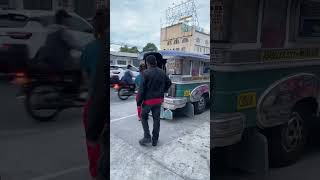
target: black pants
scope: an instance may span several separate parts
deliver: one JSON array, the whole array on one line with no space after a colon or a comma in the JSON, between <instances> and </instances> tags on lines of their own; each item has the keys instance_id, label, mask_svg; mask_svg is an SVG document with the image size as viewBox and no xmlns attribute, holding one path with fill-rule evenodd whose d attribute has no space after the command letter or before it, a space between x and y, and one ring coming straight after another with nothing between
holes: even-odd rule
<instances>
[{"instance_id":1,"label":"black pants","mask_svg":"<svg viewBox=\"0 0 320 180\"><path fill-rule=\"evenodd\" d=\"M152 111L153 121L153 128L152 135L153 135L152 139L157 141L159 137L160 127L160 118L161 104L156 104L158 105L142 105L141 119L144 132L144 137L147 138L151 138L148 121L149 112Z\"/></svg>"}]
</instances>

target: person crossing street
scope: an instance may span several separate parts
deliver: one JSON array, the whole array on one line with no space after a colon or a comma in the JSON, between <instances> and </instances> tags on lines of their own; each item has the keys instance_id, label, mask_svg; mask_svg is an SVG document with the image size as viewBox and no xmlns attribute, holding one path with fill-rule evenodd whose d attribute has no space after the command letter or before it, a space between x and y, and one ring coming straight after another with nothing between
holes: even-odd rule
<instances>
[{"instance_id":1,"label":"person crossing street","mask_svg":"<svg viewBox=\"0 0 320 180\"><path fill-rule=\"evenodd\" d=\"M157 66L157 58L153 55L149 55L146 57L147 69L143 74L143 80L140 85L138 94L138 98L137 105L142 107L141 116L141 120L144 132L144 137L139 141L140 145L146 145L152 142L152 146L156 146L159 138L160 126L160 117L161 105L163 101L164 97L164 93L167 92L172 83L171 81L164 71ZM148 122L148 118L150 110L152 113L153 120L153 124L152 139L151 137Z\"/></svg>"}]
</instances>

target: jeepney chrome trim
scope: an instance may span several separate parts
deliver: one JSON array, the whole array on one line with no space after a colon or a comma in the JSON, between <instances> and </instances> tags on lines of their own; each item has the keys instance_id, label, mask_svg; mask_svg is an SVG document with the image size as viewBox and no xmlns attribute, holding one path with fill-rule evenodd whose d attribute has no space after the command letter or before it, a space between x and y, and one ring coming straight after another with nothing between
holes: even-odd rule
<instances>
[{"instance_id":1,"label":"jeepney chrome trim","mask_svg":"<svg viewBox=\"0 0 320 180\"><path fill-rule=\"evenodd\" d=\"M300 73L296 74L290 75L286 77L276 81L263 92L260 96L257 103L257 109L256 107L257 117L257 126L262 129L269 127L273 127L267 125L262 122L262 103L266 96L275 88L282 83L283 83L288 80L295 77L304 76L311 76L318 80L320 83L320 79L315 75L310 73ZM319 96L315 98L318 100L319 100ZM279 125L279 123L275 123L275 125Z\"/></svg>"},{"instance_id":2,"label":"jeepney chrome trim","mask_svg":"<svg viewBox=\"0 0 320 180\"><path fill-rule=\"evenodd\" d=\"M255 49L244 50L230 49L229 50L223 49L216 49L212 55L213 59L212 63L213 67L218 66L227 66L225 65L234 66L244 65L267 64L281 64L286 63L290 64L303 61L303 62L320 59L320 48L313 46L302 46L304 47L282 48L277 48L259 49L261 48ZM292 57L286 56L288 57L280 58L274 57L266 59L264 58L265 53L280 52L289 52L291 53L296 51L312 51L313 55L311 55L304 57Z\"/></svg>"},{"instance_id":3,"label":"jeepney chrome trim","mask_svg":"<svg viewBox=\"0 0 320 180\"><path fill-rule=\"evenodd\" d=\"M176 105L178 104L163 103L162 106L163 108L171 110L174 110L182 108L186 106L186 102L185 104L180 104Z\"/></svg>"},{"instance_id":4,"label":"jeepney chrome trim","mask_svg":"<svg viewBox=\"0 0 320 180\"><path fill-rule=\"evenodd\" d=\"M301 59L293 61L287 62L289 61L267 62L263 62L243 63L235 63L213 64L212 70L216 71L225 72L233 72L252 71L261 70L276 69L289 68L293 67L306 66L320 65L320 58L318 59L313 59L309 60Z\"/></svg>"},{"instance_id":5,"label":"jeepney chrome trim","mask_svg":"<svg viewBox=\"0 0 320 180\"><path fill-rule=\"evenodd\" d=\"M187 81L182 81L176 82L178 81L174 81L171 83L178 84L183 84L198 83L209 83L210 81L210 79L206 79L208 80L201 80Z\"/></svg>"},{"instance_id":6,"label":"jeepney chrome trim","mask_svg":"<svg viewBox=\"0 0 320 180\"><path fill-rule=\"evenodd\" d=\"M175 97L177 98L171 97L165 97L164 100L165 103L178 104L182 104L187 102L187 98L183 97Z\"/></svg>"},{"instance_id":7,"label":"jeepney chrome trim","mask_svg":"<svg viewBox=\"0 0 320 180\"><path fill-rule=\"evenodd\" d=\"M244 114L242 113L237 112L235 113L225 113L216 115L210 122L211 131L212 133L211 137L213 142L214 147L221 147L231 145L236 143L240 141L244 130L245 128L245 122L246 118Z\"/></svg>"},{"instance_id":8,"label":"jeepney chrome trim","mask_svg":"<svg viewBox=\"0 0 320 180\"><path fill-rule=\"evenodd\" d=\"M292 8L291 10L292 6L291 8L292 4L292 0L288 0L287 8L286 17L286 27L285 36L284 47L287 47L288 45L289 39L290 29L289 31L290 25L291 16L292 12L291 14Z\"/></svg>"},{"instance_id":9,"label":"jeepney chrome trim","mask_svg":"<svg viewBox=\"0 0 320 180\"><path fill-rule=\"evenodd\" d=\"M178 98L166 97L165 96L164 101L162 104L163 108L173 110L177 109L182 108L186 105L187 101L187 98L180 98L182 97Z\"/></svg>"}]
</instances>

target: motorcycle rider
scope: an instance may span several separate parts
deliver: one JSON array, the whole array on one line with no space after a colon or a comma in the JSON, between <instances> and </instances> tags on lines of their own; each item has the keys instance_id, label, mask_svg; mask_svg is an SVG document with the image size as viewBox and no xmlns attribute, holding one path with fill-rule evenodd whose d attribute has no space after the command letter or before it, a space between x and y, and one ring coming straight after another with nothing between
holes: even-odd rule
<instances>
[{"instance_id":1,"label":"motorcycle rider","mask_svg":"<svg viewBox=\"0 0 320 180\"><path fill-rule=\"evenodd\" d=\"M133 74L131 70L132 66L130 65L128 65L126 70L122 78L121 77L121 82L125 84L126 85L130 85L134 90L135 88L135 82L133 80L134 75Z\"/></svg>"},{"instance_id":2,"label":"motorcycle rider","mask_svg":"<svg viewBox=\"0 0 320 180\"><path fill-rule=\"evenodd\" d=\"M50 66L50 70L52 70L60 76L62 77L66 74L72 74L73 78L73 82L67 87L65 87L66 92L77 96L81 83L82 78L81 74L80 61L71 56L71 50L75 50L82 51L83 47L76 40L68 30L67 24L69 19L72 17L67 11L63 10L58 10L55 15L55 24L49 25L48 28L48 33L47 38L45 44L41 49L39 54L39 60L44 62Z\"/></svg>"}]
</instances>

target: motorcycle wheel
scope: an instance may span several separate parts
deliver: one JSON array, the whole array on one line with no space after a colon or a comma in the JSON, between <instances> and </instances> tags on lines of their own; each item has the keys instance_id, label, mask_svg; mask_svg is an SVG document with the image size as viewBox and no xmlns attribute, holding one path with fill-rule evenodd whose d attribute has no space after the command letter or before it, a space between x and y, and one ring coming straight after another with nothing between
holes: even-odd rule
<instances>
[{"instance_id":1,"label":"motorcycle wheel","mask_svg":"<svg viewBox=\"0 0 320 180\"><path fill-rule=\"evenodd\" d=\"M45 110L44 111L48 112L43 114L37 109L36 109L34 104L33 103L33 98L37 97L37 95L41 97L39 98L45 98L40 96L43 96L43 94L54 93L58 93L58 92L53 86L45 85L41 85L37 86L34 86L30 88L27 92L25 102L25 107L28 114L34 119L38 121L44 122L53 120L59 113L62 110L57 106L56 108ZM47 102L42 104L46 104L47 106ZM60 103L58 102L57 102L58 104Z\"/></svg>"},{"instance_id":2,"label":"motorcycle wheel","mask_svg":"<svg viewBox=\"0 0 320 180\"><path fill-rule=\"evenodd\" d=\"M127 100L132 94L131 94L129 89L127 88L125 88L121 87L118 91L118 95L119 99L123 100Z\"/></svg>"}]
</instances>

